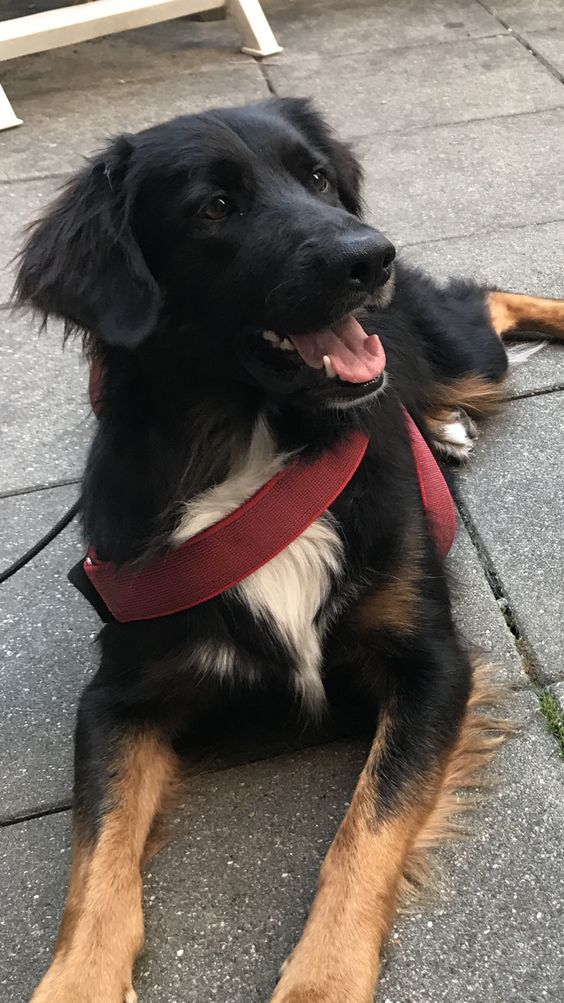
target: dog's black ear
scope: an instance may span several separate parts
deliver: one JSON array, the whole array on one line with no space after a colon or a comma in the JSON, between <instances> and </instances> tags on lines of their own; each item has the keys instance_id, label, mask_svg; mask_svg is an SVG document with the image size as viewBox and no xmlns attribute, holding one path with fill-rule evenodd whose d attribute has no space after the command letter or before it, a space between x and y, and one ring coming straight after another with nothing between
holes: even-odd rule
<instances>
[{"instance_id":1,"label":"dog's black ear","mask_svg":"<svg viewBox=\"0 0 564 1003\"><path fill-rule=\"evenodd\" d=\"M22 251L14 292L15 305L33 305L43 316L44 321L51 315L64 319L66 334L79 331L108 344L132 348L148 337L155 327L160 309L160 292L129 226L130 207L126 187L126 175L132 147L127 137L120 137L105 153L94 160L73 179L41 220L34 225Z\"/></svg>"},{"instance_id":2,"label":"dog's black ear","mask_svg":"<svg viewBox=\"0 0 564 1003\"><path fill-rule=\"evenodd\" d=\"M339 197L345 208L359 217L362 212L361 186L363 177L361 168L349 145L336 138L334 132L317 111L309 99L295 98L282 98L272 102L283 115L302 131L318 149L330 159L337 173Z\"/></svg>"}]
</instances>

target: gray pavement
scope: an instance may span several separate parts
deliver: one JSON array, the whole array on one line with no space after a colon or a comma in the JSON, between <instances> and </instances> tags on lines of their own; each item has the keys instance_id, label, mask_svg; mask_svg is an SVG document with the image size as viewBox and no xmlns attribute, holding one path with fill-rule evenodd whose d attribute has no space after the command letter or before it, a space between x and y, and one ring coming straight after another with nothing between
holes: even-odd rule
<instances>
[{"instance_id":1,"label":"gray pavement","mask_svg":"<svg viewBox=\"0 0 564 1003\"><path fill-rule=\"evenodd\" d=\"M58 326L39 338L31 320L8 312L11 265L21 232L76 166L112 132L133 130L177 113L282 94L311 94L364 160L368 215L399 244L405 256L439 278L461 273L517 290L564 297L561 247L564 239L564 11L560 0L293 0L268 4L269 18L286 51L261 65L239 54L232 22L178 21L0 65L0 78L25 126L0 135L0 356L1 360L0 569L31 544L73 503L90 428L84 366L72 344L61 354ZM463 521L451 563L460 631L496 659L499 679L511 689L510 713L523 727L498 759L492 793L469 819L471 837L438 853L439 889L435 900L397 919L376 1003L557 1003L564 998L564 765L557 735L564 735L563 575L564 348L549 346L512 374L507 409L484 426L472 462L460 477ZM313 893L320 861L347 803L364 753L358 741L338 740L299 749L287 742L234 751L202 768L173 822L174 841L150 863L146 879L148 944L136 970L140 1003L266 1002L280 964L295 941ZM1 589L0 675L3 715L0 736L0 945L0 1002L24 1002L48 958L64 894L68 858L73 716L80 688L95 666L96 618L65 582L66 571L81 553L77 529L73 525L33 564ZM47 5L3 0L0 17Z\"/></svg>"}]
</instances>

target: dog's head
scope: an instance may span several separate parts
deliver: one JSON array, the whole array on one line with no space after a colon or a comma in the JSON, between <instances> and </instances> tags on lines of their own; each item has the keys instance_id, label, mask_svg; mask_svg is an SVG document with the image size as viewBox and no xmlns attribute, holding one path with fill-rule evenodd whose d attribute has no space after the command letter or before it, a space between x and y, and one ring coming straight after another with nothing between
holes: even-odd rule
<instances>
[{"instance_id":1,"label":"dog's head","mask_svg":"<svg viewBox=\"0 0 564 1003\"><path fill-rule=\"evenodd\" d=\"M31 303L44 314L63 317L68 331L83 331L90 343L138 351L151 342L156 351L176 352L200 374L251 382L272 395L306 394L316 401L357 400L381 386L385 361L379 338L366 336L353 313L367 303L379 303L391 274L394 248L382 235L362 222L360 215L360 168L349 149L335 138L306 100L282 99L245 108L227 109L179 118L135 135L120 137L77 176L32 233L23 252L16 288L18 303Z\"/></svg>"}]
</instances>

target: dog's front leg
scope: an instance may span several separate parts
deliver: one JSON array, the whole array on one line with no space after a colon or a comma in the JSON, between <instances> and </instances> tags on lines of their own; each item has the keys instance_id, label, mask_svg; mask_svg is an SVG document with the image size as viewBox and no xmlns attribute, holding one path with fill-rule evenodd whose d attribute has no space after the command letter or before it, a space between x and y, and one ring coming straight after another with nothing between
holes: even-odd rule
<instances>
[{"instance_id":1,"label":"dog's front leg","mask_svg":"<svg viewBox=\"0 0 564 1003\"><path fill-rule=\"evenodd\" d=\"M406 653L389 665L384 690L384 701L375 738L348 811L322 866L318 888L302 938L285 965L271 1003L372 1003L379 972L381 949L394 915L400 884L410 852L418 840L425 842L426 827L457 758L453 750L459 749L466 730L461 728L470 689L471 667L452 636L434 641L434 651Z\"/></svg>"},{"instance_id":2,"label":"dog's front leg","mask_svg":"<svg viewBox=\"0 0 564 1003\"><path fill-rule=\"evenodd\" d=\"M132 985L133 962L143 943L141 862L151 826L177 774L176 758L166 738L155 726L131 721L116 710L115 697L96 681L85 690L80 705L76 732L72 870L68 895L51 966L32 997L32 1003L134 1003L136 997Z\"/></svg>"}]
</instances>

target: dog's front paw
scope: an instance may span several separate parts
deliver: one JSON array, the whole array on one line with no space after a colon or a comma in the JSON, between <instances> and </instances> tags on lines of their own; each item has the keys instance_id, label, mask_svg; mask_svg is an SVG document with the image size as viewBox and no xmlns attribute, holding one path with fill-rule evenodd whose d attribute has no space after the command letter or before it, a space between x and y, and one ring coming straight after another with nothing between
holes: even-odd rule
<instances>
[{"instance_id":1,"label":"dog's front paw","mask_svg":"<svg viewBox=\"0 0 564 1003\"><path fill-rule=\"evenodd\" d=\"M463 463L467 461L473 448L474 442L479 433L475 423L464 410L458 409L452 411L441 420L429 420L428 422L436 449L444 456L459 463Z\"/></svg>"},{"instance_id":2,"label":"dog's front paw","mask_svg":"<svg viewBox=\"0 0 564 1003\"><path fill-rule=\"evenodd\" d=\"M47 973L31 998L30 1003L137 1003L137 995L130 983L125 985L119 980L109 980L106 972L101 978L84 976L76 978L65 974L64 970L57 966L50 969Z\"/></svg>"}]
</instances>

